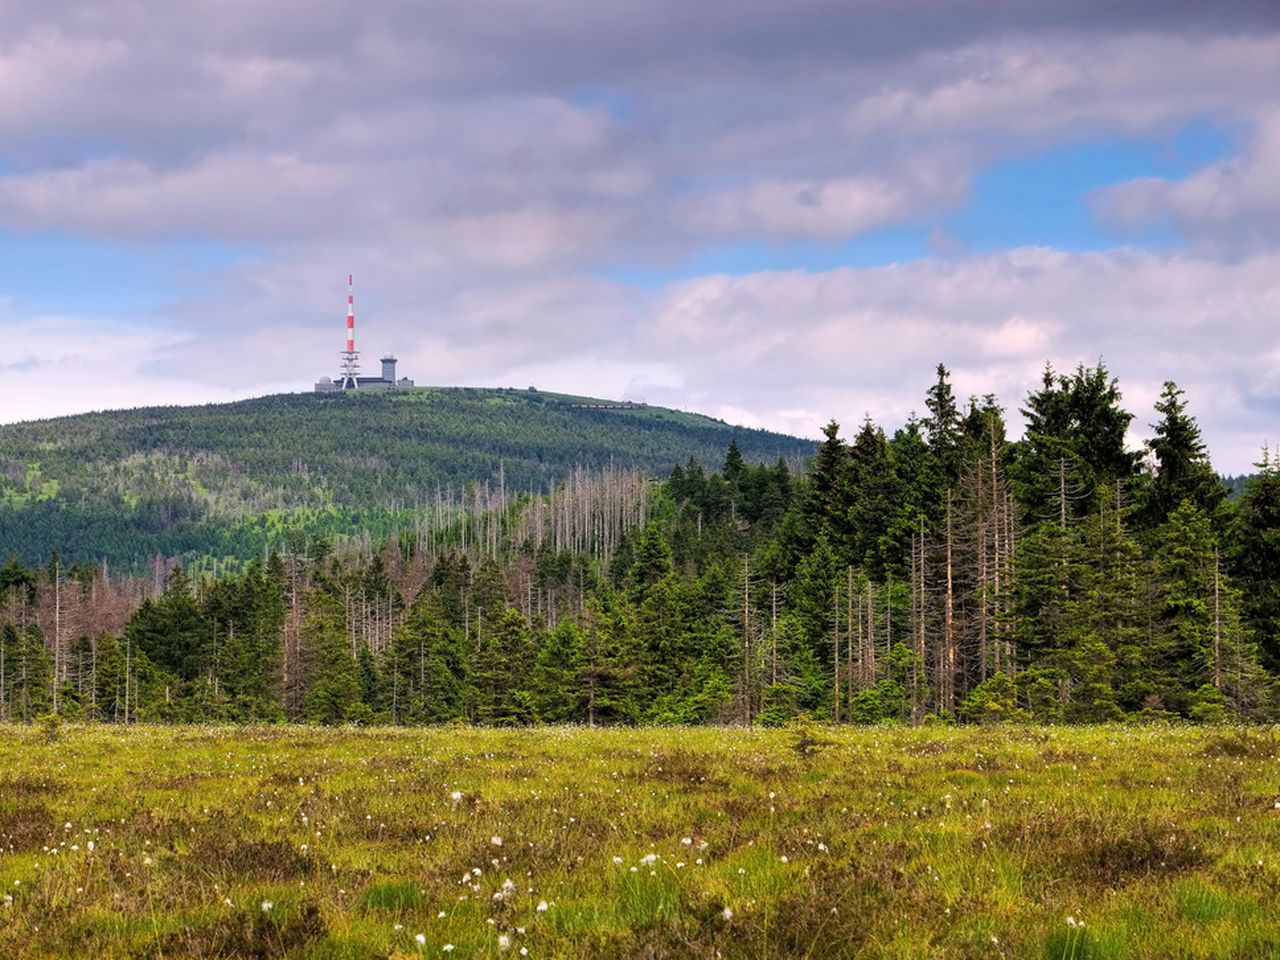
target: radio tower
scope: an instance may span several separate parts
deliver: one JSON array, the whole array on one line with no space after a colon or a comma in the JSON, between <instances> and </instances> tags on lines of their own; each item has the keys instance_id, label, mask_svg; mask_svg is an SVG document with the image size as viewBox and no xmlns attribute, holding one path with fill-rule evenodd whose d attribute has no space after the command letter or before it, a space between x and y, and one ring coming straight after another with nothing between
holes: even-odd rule
<instances>
[{"instance_id":1,"label":"radio tower","mask_svg":"<svg viewBox=\"0 0 1280 960\"><path fill-rule=\"evenodd\" d=\"M342 354L341 375L339 388L343 390L358 388L359 354L355 347L355 324L353 286L353 278L349 274L348 281L348 309L346 321L346 347Z\"/></svg>"}]
</instances>

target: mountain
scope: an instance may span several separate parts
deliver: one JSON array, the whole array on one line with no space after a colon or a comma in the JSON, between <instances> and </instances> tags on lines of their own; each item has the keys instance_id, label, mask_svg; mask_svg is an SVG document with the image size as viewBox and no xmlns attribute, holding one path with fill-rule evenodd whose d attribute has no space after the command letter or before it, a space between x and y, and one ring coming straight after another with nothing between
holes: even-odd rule
<instances>
[{"instance_id":1,"label":"mountain","mask_svg":"<svg viewBox=\"0 0 1280 960\"><path fill-rule=\"evenodd\" d=\"M112 411L0 426L0 559L14 553L28 563L43 562L56 549L65 563L104 561L136 565L155 555L241 558L256 555L288 531L383 535L411 520L411 508L435 501L442 491L459 495L475 483L516 493L545 490L577 468L621 468L662 476L691 458L707 466L718 465L734 439L749 462L799 461L813 452L813 442L669 409L527 390L454 388L425 388L399 392L276 395L228 404Z\"/></svg>"}]
</instances>

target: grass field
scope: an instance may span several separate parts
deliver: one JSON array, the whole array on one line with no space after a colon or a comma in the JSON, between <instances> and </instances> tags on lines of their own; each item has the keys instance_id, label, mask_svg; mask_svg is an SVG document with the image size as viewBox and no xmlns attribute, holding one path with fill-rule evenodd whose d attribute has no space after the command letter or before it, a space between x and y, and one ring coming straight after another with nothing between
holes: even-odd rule
<instances>
[{"instance_id":1,"label":"grass field","mask_svg":"<svg viewBox=\"0 0 1280 960\"><path fill-rule=\"evenodd\" d=\"M1271 730L1148 728L1038 729L873 729L822 731L832 744L803 757L791 732L714 729L607 730L68 728L48 740L38 728L0 728L0 957L694 957L946 957L1139 958L1280 956L1280 738Z\"/></svg>"}]
</instances>

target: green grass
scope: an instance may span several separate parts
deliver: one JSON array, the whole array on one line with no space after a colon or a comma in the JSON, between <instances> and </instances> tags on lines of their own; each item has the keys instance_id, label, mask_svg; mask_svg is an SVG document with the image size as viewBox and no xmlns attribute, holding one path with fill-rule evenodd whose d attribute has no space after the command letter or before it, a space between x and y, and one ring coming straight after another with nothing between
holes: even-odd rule
<instances>
[{"instance_id":1,"label":"green grass","mask_svg":"<svg viewBox=\"0 0 1280 960\"><path fill-rule=\"evenodd\" d=\"M788 732L709 729L575 730L220 728L68 728L51 744L32 728L0 728L0 898L0 957L414 957L527 955L534 957L1026 957L1059 960L1280 956L1280 818L1275 737L1266 731L1177 728L836 730L830 747L807 759L796 755Z\"/></svg>"}]
</instances>

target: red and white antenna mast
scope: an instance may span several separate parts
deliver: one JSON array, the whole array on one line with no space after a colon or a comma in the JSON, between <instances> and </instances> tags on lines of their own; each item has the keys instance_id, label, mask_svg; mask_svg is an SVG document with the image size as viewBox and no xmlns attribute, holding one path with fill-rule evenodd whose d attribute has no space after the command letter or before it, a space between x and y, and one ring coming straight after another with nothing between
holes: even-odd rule
<instances>
[{"instance_id":1,"label":"red and white antenna mast","mask_svg":"<svg viewBox=\"0 0 1280 960\"><path fill-rule=\"evenodd\" d=\"M346 327L346 349L342 352L341 389L354 389L358 387L359 355L355 348L355 325L353 283L353 277L349 273L348 282L348 287Z\"/></svg>"}]
</instances>

